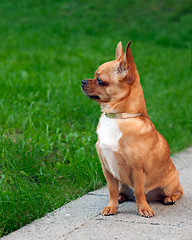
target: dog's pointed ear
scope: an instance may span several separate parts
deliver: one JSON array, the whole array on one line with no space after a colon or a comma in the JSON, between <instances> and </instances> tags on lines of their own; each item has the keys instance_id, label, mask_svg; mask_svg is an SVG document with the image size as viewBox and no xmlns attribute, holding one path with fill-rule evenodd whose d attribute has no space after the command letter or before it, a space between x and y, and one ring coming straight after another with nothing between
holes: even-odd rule
<instances>
[{"instance_id":1,"label":"dog's pointed ear","mask_svg":"<svg viewBox=\"0 0 192 240\"><path fill-rule=\"evenodd\" d=\"M124 61L126 62L126 67L129 68L130 67L131 68L135 68L136 66L134 62L133 56L131 51L130 44L131 46L131 41L129 41L127 45L124 57Z\"/></svg>"},{"instance_id":2,"label":"dog's pointed ear","mask_svg":"<svg viewBox=\"0 0 192 240\"><path fill-rule=\"evenodd\" d=\"M130 46L131 45L131 41L129 41L127 45L124 57L124 63L126 68L128 72L127 77L126 75L126 80L128 84L132 84L132 82L133 82L135 78L135 74L136 66L134 62L133 57Z\"/></svg>"},{"instance_id":3,"label":"dog's pointed ear","mask_svg":"<svg viewBox=\"0 0 192 240\"><path fill-rule=\"evenodd\" d=\"M116 59L120 58L123 54L123 48L121 40L117 45L116 50L115 56L116 54Z\"/></svg>"}]
</instances>

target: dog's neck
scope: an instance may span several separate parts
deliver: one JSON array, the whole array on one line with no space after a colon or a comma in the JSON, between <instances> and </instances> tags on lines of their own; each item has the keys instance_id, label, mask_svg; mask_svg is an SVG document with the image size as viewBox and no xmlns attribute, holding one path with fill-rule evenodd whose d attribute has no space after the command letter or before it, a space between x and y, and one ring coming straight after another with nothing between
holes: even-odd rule
<instances>
[{"instance_id":1,"label":"dog's neck","mask_svg":"<svg viewBox=\"0 0 192 240\"><path fill-rule=\"evenodd\" d=\"M134 81L130 87L131 87L131 89L124 98L120 99L117 103L117 101L112 101L109 103L101 103L101 108L102 112L109 113L132 113L134 114L139 113L143 116L147 116L147 111L144 96L142 88L140 82L140 80L138 72L136 70L136 76Z\"/></svg>"}]
</instances>

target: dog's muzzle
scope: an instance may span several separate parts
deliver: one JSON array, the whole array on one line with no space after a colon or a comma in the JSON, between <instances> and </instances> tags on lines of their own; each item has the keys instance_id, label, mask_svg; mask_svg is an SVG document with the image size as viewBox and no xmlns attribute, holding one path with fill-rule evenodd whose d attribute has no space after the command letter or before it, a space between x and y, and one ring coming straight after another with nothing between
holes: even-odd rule
<instances>
[{"instance_id":1,"label":"dog's muzzle","mask_svg":"<svg viewBox=\"0 0 192 240\"><path fill-rule=\"evenodd\" d=\"M85 88L83 87L87 87L85 86L89 83L88 82L87 80L82 80L81 83L81 87L85 95L94 100L99 100L100 99L99 96L95 95L91 95L87 94L87 92Z\"/></svg>"}]
</instances>

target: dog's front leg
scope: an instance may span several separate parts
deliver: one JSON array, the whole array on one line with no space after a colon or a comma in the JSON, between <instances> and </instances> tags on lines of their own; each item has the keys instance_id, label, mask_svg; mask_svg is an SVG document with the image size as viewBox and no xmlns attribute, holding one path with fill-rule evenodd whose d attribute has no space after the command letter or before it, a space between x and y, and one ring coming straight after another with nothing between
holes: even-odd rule
<instances>
[{"instance_id":1,"label":"dog's front leg","mask_svg":"<svg viewBox=\"0 0 192 240\"><path fill-rule=\"evenodd\" d=\"M118 182L107 169L105 166L105 161L106 163L104 156L100 147L99 146L99 141L97 141L96 146L97 152L100 159L101 164L104 176L105 176L107 183L108 188L110 195L110 200L107 206L107 207L104 208L102 212L102 215L112 215L116 214L116 212L118 208L118 198L119 194L118 187Z\"/></svg>"},{"instance_id":2,"label":"dog's front leg","mask_svg":"<svg viewBox=\"0 0 192 240\"><path fill-rule=\"evenodd\" d=\"M153 211L149 206L146 200L146 198L144 192L144 178L145 178L143 170L138 170L134 169L133 171L134 189L134 193L137 206L138 211L140 215L146 217L150 217L154 216L154 212Z\"/></svg>"},{"instance_id":3,"label":"dog's front leg","mask_svg":"<svg viewBox=\"0 0 192 240\"><path fill-rule=\"evenodd\" d=\"M116 214L116 212L118 208L118 198L119 194L118 187L118 182L109 172L102 163L102 167L104 175L106 179L108 188L110 195L110 199L108 204L107 207L104 208L102 212L102 215L112 215Z\"/></svg>"}]
</instances>

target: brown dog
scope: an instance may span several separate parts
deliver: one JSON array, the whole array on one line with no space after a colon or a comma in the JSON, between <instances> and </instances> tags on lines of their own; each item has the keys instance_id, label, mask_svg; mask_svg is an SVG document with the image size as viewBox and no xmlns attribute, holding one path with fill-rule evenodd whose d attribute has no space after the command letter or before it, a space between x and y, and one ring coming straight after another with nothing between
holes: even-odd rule
<instances>
[{"instance_id":1,"label":"brown dog","mask_svg":"<svg viewBox=\"0 0 192 240\"><path fill-rule=\"evenodd\" d=\"M141 216L152 217L154 213L147 203L145 194L149 194L155 190L159 195L165 204L172 204L183 195L183 191L179 181L179 174L174 165L170 157L170 149L167 142L164 138L156 129L147 114L146 106L138 72L135 65L131 51L129 41L124 55L122 44L120 41L116 49L116 60L104 63L97 69L94 79L82 80L81 85L82 89L87 96L95 100L100 104L102 112L97 129L98 139L96 146L110 194L110 200L107 207L103 208L102 215L111 215L116 213L118 206L118 196L124 202L129 195L131 188L133 188L138 211ZM120 190L117 188L120 182Z\"/></svg>"}]
</instances>

